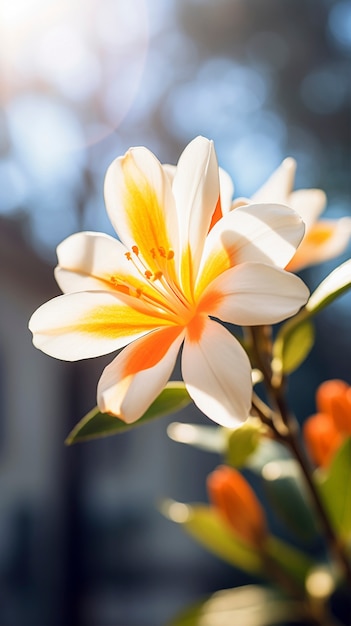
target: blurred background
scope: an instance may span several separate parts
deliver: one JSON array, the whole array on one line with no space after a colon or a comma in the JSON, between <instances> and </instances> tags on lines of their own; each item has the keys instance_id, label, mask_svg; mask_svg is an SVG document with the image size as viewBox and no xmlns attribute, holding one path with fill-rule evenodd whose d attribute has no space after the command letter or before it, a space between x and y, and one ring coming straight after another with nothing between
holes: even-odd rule
<instances>
[{"instance_id":1,"label":"blurred background","mask_svg":"<svg viewBox=\"0 0 351 626\"><path fill-rule=\"evenodd\" d=\"M120 436L65 448L63 441L74 424L94 405L97 379L111 357L76 363L60 363L33 349L27 323L32 312L43 302L59 293L53 277L56 244L78 229L112 232L103 204L103 178L109 162L133 145L146 145L164 162L175 163L186 144L199 133L215 141L219 162L233 177L236 196L250 196L288 154L298 161L296 187L322 187L328 195L327 217L351 216L350 161L350 94L351 4L350 0L75 0L0 0L0 339L0 626L164 626L179 608L213 590L246 582L242 575L208 555L158 512L158 502L166 496L185 501L205 501L205 477L220 460L206 453L185 448L167 439L166 426L173 419L207 423L195 408ZM323 379L340 377L350 382L350 296L344 296L316 319L317 345L289 386L300 421L314 411L314 389ZM340 262L350 257L350 247L342 258L304 271L303 277L312 289Z\"/></svg>"}]
</instances>

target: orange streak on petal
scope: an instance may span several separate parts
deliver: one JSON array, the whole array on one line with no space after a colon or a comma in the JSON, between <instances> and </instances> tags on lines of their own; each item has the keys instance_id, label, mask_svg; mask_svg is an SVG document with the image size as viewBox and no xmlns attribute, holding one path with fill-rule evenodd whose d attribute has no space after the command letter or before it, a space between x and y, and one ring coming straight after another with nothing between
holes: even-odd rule
<instances>
[{"instance_id":1,"label":"orange streak on petal","mask_svg":"<svg viewBox=\"0 0 351 626\"><path fill-rule=\"evenodd\" d=\"M335 231L335 224L321 221L315 223L306 234L304 240L307 243L314 245L321 245L325 243L325 242L332 237Z\"/></svg>"},{"instance_id":2,"label":"orange streak on petal","mask_svg":"<svg viewBox=\"0 0 351 626\"><path fill-rule=\"evenodd\" d=\"M302 268L317 262L321 262L321 251L325 245L334 235L336 228L335 223L317 222L311 228L305 235L295 254L285 269L288 271L295 272Z\"/></svg>"},{"instance_id":3,"label":"orange streak on petal","mask_svg":"<svg viewBox=\"0 0 351 626\"><path fill-rule=\"evenodd\" d=\"M218 198L218 200L215 209L214 214L213 212L211 223L209 228L209 232L217 222L221 219L223 215L221 205L220 195Z\"/></svg>"},{"instance_id":4,"label":"orange streak on petal","mask_svg":"<svg viewBox=\"0 0 351 626\"><path fill-rule=\"evenodd\" d=\"M216 310L221 304L225 296L219 291L210 290L202 297L197 309L199 313L206 313L210 315L215 315Z\"/></svg>"},{"instance_id":5,"label":"orange streak on petal","mask_svg":"<svg viewBox=\"0 0 351 626\"><path fill-rule=\"evenodd\" d=\"M178 327L170 327L151 333L140 342L140 346L138 349L131 353L130 357L126 363L122 375L122 379L132 376L141 371L152 367L159 363L166 354L172 344L182 331L182 327L176 326Z\"/></svg>"},{"instance_id":6,"label":"orange streak on petal","mask_svg":"<svg viewBox=\"0 0 351 626\"><path fill-rule=\"evenodd\" d=\"M207 318L205 315L197 314L193 318L187 325L187 337L189 341L195 343L199 342L202 336Z\"/></svg>"}]
</instances>

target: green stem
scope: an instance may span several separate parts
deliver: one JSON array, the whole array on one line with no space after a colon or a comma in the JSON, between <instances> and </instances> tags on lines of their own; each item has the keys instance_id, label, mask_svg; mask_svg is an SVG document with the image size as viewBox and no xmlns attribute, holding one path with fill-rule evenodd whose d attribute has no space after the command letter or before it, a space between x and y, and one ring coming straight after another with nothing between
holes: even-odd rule
<instances>
[{"instance_id":1,"label":"green stem","mask_svg":"<svg viewBox=\"0 0 351 626\"><path fill-rule=\"evenodd\" d=\"M331 552L338 563L351 589L351 565L343 545L338 538L331 524L327 513L313 479L310 465L305 455L299 440L299 430L298 423L288 409L284 393L285 381L283 377L278 385L273 385L272 380L271 357L272 359L271 344L267 339L269 335L265 327L253 327L251 330L252 344L257 362L263 374L268 394L278 410L271 412L271 429L275 432L277 439L287 446L299 464L324 535ZM271 409L254 395L253 406L266 424L270 421L267 411Z\"/></svg>"},{"instance_id":2,"label":"green stem","mask_svg":"<svg viewBox=\"0 0 351 626\"><path fill-rule=\"evenodd\" d=\"M328 545L335 558L338 562L351 589L351 565L346 553L343 545L338 538L330 522L329 517L320 496L313 479L310 464L303 450L298 436L299 430L298 424L293 415L289 412L285 398L280 388L278 389L270 388L271 396L273 396L283 422L287 429L285 435L280 436L293 455L298 462L310 494L315 510L318 515L319 521Z\"/></svg>"}]
</instances>

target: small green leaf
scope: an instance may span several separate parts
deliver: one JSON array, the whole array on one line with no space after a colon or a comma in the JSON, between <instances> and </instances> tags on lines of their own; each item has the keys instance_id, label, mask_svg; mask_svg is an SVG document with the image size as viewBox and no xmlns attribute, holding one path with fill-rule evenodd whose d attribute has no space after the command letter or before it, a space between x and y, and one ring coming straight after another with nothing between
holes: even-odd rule
<instances>
[{"instance_id":1,"label":"small green leaf","mask_svg":"<svg viewBox=\"0 0 351 626\"><path fill-rule=\"evenodd\" d=\"M311 323L311 319L319 312L351 288L351 259L337 267L337 268L323 280L311 296L305 307L296 315L280 327L273 348L273 359L272 366L276 375L280 376L284 373L290 373L296 369L307 356L314 342L314 333Z\"/></svg>"},{"instance_id":2,"label":"small green leaf","mask_svg":"<svg viewBox=\"0 0 351 626\"><path fill-rule=\"evenodd\" d=\"M278 359L279 365L285 374L289 374L299 367L308 355L314 344L314 327L310 320L305 320L299 324L291 327L285 326L283 331L277 335L273 350L273 363L276 364Z\"/></svg>"},{"instance_id":3,"label":"small green leaf","mask_svg":"<svg viewBox=\"0 0 351 626\"><path fill-rule=\"evenodd\" d=\"M104 437L120 433L155 419L172 413L180 410L190 403L191 399L185 387L184 383L171 381L167 385L141 418L132 424L127 424L118 418L107 414L101 413L97 407L93 409L84 417L79 422L73 429L68 436L65 442L67 445L96 438Z\"/></svg>"},{"instance_id":4,"label":"small green leaf","mask_svg":"<svg viewBox=\"0 0 351 626\"><path fill-rule=\"evenodd\" d=\"M173 521L182 524L189 534L193 537L203 546L223 560L249 573L259 573L262 568L262 561L259 553L253 548L245 544L235 537L226 523L214 508L204 505L189 505L169 500L163 502L160 508L163 514Z\"/></svg>"},{"instance_id":5,"label":"small green leaf","mask_svg":"<svg viewBox=\"0 0 351 626\"><path fill-rule=\"evenodd\" d=\"M339 266L323 280L311 296L306 306L306 310L311 314L315 314L324 308L337 298L351 288L351 259Z\"/></svg>"},{"instance_id":6,"label":"small green leaf","mask_svg":"<svg viewBox=\"0 0 351 626\"><path fill-rule=\"evenodd\" d=\"M351 473L351 437L349 437L338 450L326 475L321 475L319 482L320 492L334 527L343 539L348 540L351 538L351 483L350 479Z\"/></svg>"},{"instance_id":7,"label":"small green leaf","mask_svg":"<svg viewBox=\"0 0 351 626\"><path fill-rule=\"evenodd\" d=\"M260 420L252 418L235 430L226 430L227 434L227 442L225 458L226 462L230 465L238 468L244 466L247 460L256 450L261 439L262 427Z\"/></svg>"},{"instance_id":8,"label":"small green leaf","mask_svg":"<svg viewBox=\"0 0 351 626\"><path fill-rule=\"evenodd\" d=\"M259 626L280 626L288 621L300 622L306 625L305 616L302 612L302 604L285 598L279 592L269 588L257 585L246 585L246 586L218 591L205 600L187 609L167 625L170 626Z\"/></svg>"}]
</instances>

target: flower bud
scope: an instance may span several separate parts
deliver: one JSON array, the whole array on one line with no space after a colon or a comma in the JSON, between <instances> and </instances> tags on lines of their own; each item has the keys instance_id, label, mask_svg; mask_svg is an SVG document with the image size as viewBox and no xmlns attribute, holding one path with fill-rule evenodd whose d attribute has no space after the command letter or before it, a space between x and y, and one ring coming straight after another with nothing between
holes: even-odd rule
<instances>
[{"instance_id":1,"label":"flower bud","mask_svg":"<svg viewBox=\"0 0 351 626\"><path fill-rule=\"evenodd\" d=\"M343 395L349 388L346 382L336 379L328 380L322 383L318 388L316 394L316 404L318 413L323 413L331 415L333 412L333 403L335 399Z\"/></svg>"},{"instance_id":2,"label":"flower bud","mask_svg":"<svg viewBox=\"0 0 351 626\"><path fill-rule=\"evenodd\" d=\"M307 419L303 427L304 438L307 449L312 459L317 466L326 467L330 464L332 458L342 442L342 436L336 427L332 417L326 413L317 413Z\"/></svg>"},{"instance_id":3,"label":"flower bud","mask_svg":"<svg viewBox=\"0 0 351 626\"><path fill-rule=\"evenodd\" d=\"M261 546L267 535L267 525L264 511L254 492L248 483L240 473L236 470L227 466L219 466L216 470L209 475L207 481L208 494L211 502L214 507L230 526L235 535L250 545L257 547Z\"/></svg>"},{"instance_id":4,"label":"flower bud","mask_svg":"<svg viewBox=\"0 0 351 626\"><path fill-rule=\"evenodd\" d=\"M333 399L332 404L332 415L337 428L339 429L339 431L345 435L351 435L351 389L350 387Z\"/></svg>"}]
</instances>

